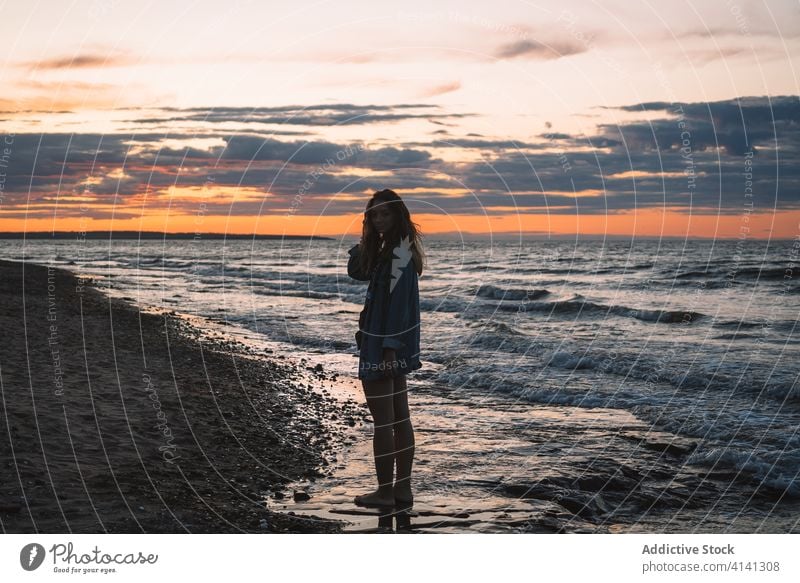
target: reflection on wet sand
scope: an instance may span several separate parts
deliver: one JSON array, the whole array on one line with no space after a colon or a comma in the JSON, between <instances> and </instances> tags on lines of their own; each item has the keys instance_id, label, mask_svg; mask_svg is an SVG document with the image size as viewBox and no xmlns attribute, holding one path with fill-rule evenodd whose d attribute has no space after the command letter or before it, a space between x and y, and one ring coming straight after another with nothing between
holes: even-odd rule
<instances>
[{"instance_id":1,"label":"reflection on wet sand","mask_svg":"<svg viewBox=\"0 0 800 583\"><path fill-rule=\"evenodd\" d=\"M473 532L568 533L667 532L790 532L793 523L792 514L785 506L783 516L774 512L774 500L767 491L749 501L723 494L734 477L683 463L697 447L697 441L655 431L625 411L602 408L587 409L559 406L536 406L500 396L479 400L473 395L444 392L420 380L410 383L410 406L417 436L417 450L412 478L415 500L412 509L364 508L353 505L353 493L369 489L375 482L370 422L353 427L349 446L338 453L332 473L313 482L288 484L286 489L307 491L309 500L267 499L270 510L341 521L343 532ZM353 384L349 389L356 397L358 388Z\"/></svg>"}]
</instances>

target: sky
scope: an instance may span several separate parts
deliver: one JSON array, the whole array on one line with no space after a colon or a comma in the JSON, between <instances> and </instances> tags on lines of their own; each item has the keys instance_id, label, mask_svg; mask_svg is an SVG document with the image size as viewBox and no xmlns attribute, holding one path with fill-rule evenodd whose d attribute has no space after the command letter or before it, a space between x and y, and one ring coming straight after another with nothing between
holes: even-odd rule
<instances>
[{"instance_id":1,"label":"sky","mask_svg":"<svg viewBox=\"0 0 800 583\"><path fill-rule=\"evenodd\" d=\"M800 94L797 65L800 52L800 5L797 1L641 2L620 1L368 2L199 1L193 2L54 1L3 3L0 36L4 42L0 84L0 232L127 230L253 234L359 235L364 205L374 191L390 187L401 195L423 234L667 236L671 237L794 238L800 235Z\"/></svg>"}]
</instances>

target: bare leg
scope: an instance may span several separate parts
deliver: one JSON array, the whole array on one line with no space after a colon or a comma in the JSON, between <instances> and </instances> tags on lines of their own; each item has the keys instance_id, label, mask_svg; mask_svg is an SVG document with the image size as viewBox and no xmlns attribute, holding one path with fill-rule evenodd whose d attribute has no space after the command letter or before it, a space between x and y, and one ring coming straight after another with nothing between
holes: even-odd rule
<instances>
[{"instance_id":1,"label":"bare leg","mask_svg":"<svg viewBox=\"0 0 800 583\"><path fill-rule=\"evenodd\" d=\"M394 505L393 486L394 454L395 449L393 430L394 413L393 408L393 382L391 378L376 380L361 380L374 423L373 448L378 484L378 489L371 493L355 497L355 503L359 505L367 505L390 506Z\"/></svg>"},{"instance_id":2,"label":"bare leg","mask_svg":"<svg viewBox=\"0 0 800 583\"><path fill-rule=\"evenodd\" d=\"M394 431L395 456L397 467L397 476L393 490L395 501L399 503L411 503L413 499L411 487L411 472L415 450L415 439L409 412L406 376L400 374L394 381L393 405L395 418Z\"/></svg>"}]
</instances>

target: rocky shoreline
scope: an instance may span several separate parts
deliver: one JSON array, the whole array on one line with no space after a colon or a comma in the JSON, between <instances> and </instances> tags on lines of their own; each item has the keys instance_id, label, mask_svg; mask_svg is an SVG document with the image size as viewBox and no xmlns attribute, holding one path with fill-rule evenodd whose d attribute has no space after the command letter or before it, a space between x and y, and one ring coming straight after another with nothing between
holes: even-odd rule
<instances>
[{"instance_id":1,"label":"rocky shoreline","mask_svg":"<svg viewBox=\"0 0 800 583\"><path fill-rule=\"evenodd\" d=\"M320 387L326 376L320 366L304 369L279 356L266 356L226 338L211 340L176 315L145 313L130 303L109 297L66 270L27 263L0 261L0 322L6 338L0 347L3 413L0 417L0 461L5 479L0 484L0 524L4 533L118 533L339 532L342 526L336 521L271 512L265 499L286 496L303 499L303 492L283 492L286 484L326 476L349 428L365 419L363 404L332 400Z\"/></svg>"}]
</instances>

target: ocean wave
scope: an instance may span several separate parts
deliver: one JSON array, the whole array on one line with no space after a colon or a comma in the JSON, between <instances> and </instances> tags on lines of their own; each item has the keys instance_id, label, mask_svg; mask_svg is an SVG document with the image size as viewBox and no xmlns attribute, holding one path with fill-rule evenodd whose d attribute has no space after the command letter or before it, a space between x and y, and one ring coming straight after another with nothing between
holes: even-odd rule
<instances>
[{"instance_id":1,"label":"ocean wave","mask_svg":"<svg viewBox=\"0 0 800 583\"><path fill-rule=\"evenodd\" d=\"M659 383L686 390L702 391L711 390L725 392L733 391L753 395L764 395L776 400L793 402L800 400L800 385L791 379L791 375L783 377L765 371L764 376L744 377L741 369L730 365L725 366L720 362L711 362L701 366L687 367L677 363L674 367L670 367L662 361L653 360L641 352L612 352L596 350L576 354L565 350L555 349L544 354L542 366L568 370L595 370L608 375L645 383L652 388Z\"/></svg>"},{"instance_id":2,"label":"ocean wave","mask_svg":"<svg viewBox=\"0 0 800 583\"><path fill-rule=\"evenodd\" d=\"M715 273L707 271L692 271L681 272L671 276L676 279L697 278L701 278L714 277Z\"/></svg>"},{"instance_id":3,"label":"ocean wave","mask_svg":"<svg viewBox=\"0 0 800 583\"><path fill-rule=\"evenodd\" d=\"M699 447L691 453L686 461L688 465L709 466L716 468L732 468L738 473L733 477L739 481L754 482L769 489L781 492L790 497L800 497L800 477L796 470L800 463L800 458L797 451L787 452L783 455L779 452L754 452L752 448L737 448L727 446L706 448ZM765 454L774 461L762 458Z\"/></svg>"},{"instance_id":4,"label":"ocean wave","mask_svg":"<svg viewBox=\"0 0 800 583\"><path fill-rule=\"evenodd\" d=\"M572 370L591 369L596 369L602 366L600 362L588 356L578 356L565 351L555 351L550 356L545 365L559 368Z\"/></svg>"},{"instance_id":5,"label":"ocean wave","mask_svg":"<svg viewBox=\"0 0 800 583\"><path fill-rule=\"evenodd\" d=\"M474 334L462 336L457 342L472 349L495 350L503 350L507 352L527 352L531 346L530 337L510 325L494 320L487 321L469 322L468 327L477 329Z\"/></svg>"},{"instance_id":6,"label":"ocean wave","mask_svg":"<svg viewBox=\"0 0 800 583\"><path fill-rule=\"evenodd\" d=\"M750 268L744 268L736 270L731 270L731 275L735 274L735 278L741 277L750 279L771 280L782 280L787 275L792 276L792 271L786 267L769 268L757 267L752 267Z\"/></svg>"},{"instance_id":7,"label":"ocean wave","mask_svg":"<svg viewBox=\"0 0 800 583\"><path fill-rule=\"evenodd\" d=\"M442 298L436 298L420 297L420 310L423 311L436 312L455 313L459 314L464 312L467 306L465 302L461 300L448 297Z\"/></svg>"},{"instance_id":8,"label":"ocean wave","mask_svg":"<svg viewBox=\"0 0 800 583\"><path fill-rule=\"evenodd\" d=\"M588 270L577 267L573 269L563 269L549 268L545 266L533 267L528 268L524 267L517 267L507 268L509 272L524 274L579 274L581 275L595 272L592 270Z\"/></svg>"},{"instance_id":9,"label":"ocean wave","mask_svg":"<svg viewBox=\"0 0 800 583\"><path fill-rule=\"evenodd\" d=\"M800 401L800 385L796 382L776 382L774 383L769 383L763 388L768 395L778 400L795 401Z\"/></svg>"},{"instance_id":10,"label":"ocean wave","mask_svg":"<svg viewBox=\"0 0 800 583\"><path fill-rule=\"evenodd\" d=\"M786 275L792 275L791 271L787 266L771 267L764 265L757 267L737 267L735 263L730 263L726 266L722 266L718 269L696 270L690 270L678 273L673 276L676 279L691 279L706 278L714 281L722 279L728 282L733 282L738 279L755 280L783 280Z\"/></svg>"},{"instance_id":11,"label":"ocean wave","mask_svg":"<svg viewBox=\"0 0 800 583\"><path fill-rule=\"evenodd\" d=\"M748 482L756 482L768 489L782 492L790 496L800 496L800 484L797 469L800 464L800 450L795 429L796 423L789 417L776 427L775 415L754 412L746 408L738 414L727 413L723 415L713 413L695 405L685 414L676 414L681 406L673 405L666 411L664 407L644 404L631 408L634 415L668 432L701 440L685 462L690 465L714 467L717 472L728 470L731 479Z\"/></svg>"},{"instance_id":12,"label":"ocean wave","mask_svg":"<svg viewBox=\"0 0 800 583\"><path fill-rule=\"evenodd\" d=\"M725 320L721 321L714 321L711 326L715 328L732 329L750 329L759 327L763 324L756 322L732 320Z\"/></svg>"},{"instance_id":13,"label":"ocean wave","mask_svg":"<svg viewBox=\"0 0 800 583\"><path fill-rule=\"evenodd\" d=\"M521 303L517 305L508 305L500 304L499 308L505 310L559 313L602 313L631 318L646 322L659 323L693 323L708 317L703 313L686 310L637 309L621 305L607 305L587 300L577 293L574 297L562 300Z\"/></svg>"},{"instance_id":14,"label":"ocean wave","mask_svg":"<svg viewBox=\"0 0 800 583\"><path fill-rule=\"evenodd\" d=\"M134 267L141 266L147 267L150 266L155 266L168 269L182 270L194 266L196 263L189 261L184 261L172 259L167 259L164 257L152 257L150 258L140 258L131 262Z\"/></svg>"},{"instance_id":15,"label":"ocean wave","mask_svg":"<svg viewBox=\"0 0 800 583\"><path fill-rule=\"evenodd\" d=\"M484 370L478 375L468 366L459 366L453 369L447 368L438 375L441 380L451 386L465 387L470 390L495 391L529 403L549 405L561 405L586 409L599 408L610 408L624 410L632 410L636 405L646 404L655 409L662 409L675 399L669 395L656 393L642 394L635 385L626 385L614 383L593 383L591 388L587 390L568 388L561 383L525 381L525 370L503 367L501 371Z\"/></svg>"},{"instance_id":16,"label":"ocean wave","mask_svg":"<svg viewBox=\"0 0 800 583\"><path fill-rule=\"evenodd\" d=\"M734 332L728 333L722 334L712 337L712 339L719 340L734 340L755 339L760 336L753 334Z\"/></svg>"},{"instance_id":17,"label":"ocean wave","mask_svg":"<svg viewBox=\"0 0 800 583\"><path fill-rule=\"evenodd\" d=\"M751 330L755 328L761 328L763 333L759 336L763 336L771 330L782 332L791 332L800 331L800 321L796 320L776 320L750 321L725 320L713 322L712 327L716 328L738 330Z\"/></svg>"},{"instance_id":18,"label":"ocean wave","mask_svg":"<svg viewBox=\"0 0 800 583\"><path fill-rule=\"evenodd\" d=\"M723 289L731 287L749 285L753 282L745 282L738 280L706 280L701 283L704 290L716 289ZM681 280L674 280L665 278L659 283L665 287L673 287L677 288L694 287L698 286L700 282L696 280L689 279Z\"/></svg>"},{"instance_id":19,"label":"ocean wave","mask_svg":"<svg viewBox=\"0 0 800 583\"><path fill-rule=\"evenodd\" d=\"M314 299L339 299L342 294L335 292L327 292L304 289L300 289L257 287L253 286L252 290L255 294L266 296L275 296L298 297Z\"/></svg>"},{"instance_id":20,"label":"ocean wave","mask_svg":"<svg viewBox=\"0 0 800 583\"><path fill-rule=\"evenodd\" d=\"M514 300L518 301L523 299L534 300L551 294L547 289L531 289L505 288L489 284L482 284L477 290L476 295L481 297L493 299L506 300Z\"/></svg>"},{"instance_id":21,"label":"ocean wave","mask_svg":"<svg viewBox=\"0 0 800 583\"><path fill-rule=\"evenodd\" d=\"M773 328L780 331L796 332L800 332L800 320L779 320L779 321L768 323L764 326Z\"/></svg>"}]
</instances>

